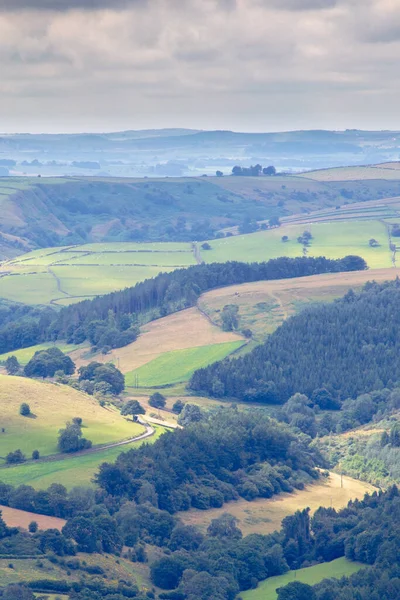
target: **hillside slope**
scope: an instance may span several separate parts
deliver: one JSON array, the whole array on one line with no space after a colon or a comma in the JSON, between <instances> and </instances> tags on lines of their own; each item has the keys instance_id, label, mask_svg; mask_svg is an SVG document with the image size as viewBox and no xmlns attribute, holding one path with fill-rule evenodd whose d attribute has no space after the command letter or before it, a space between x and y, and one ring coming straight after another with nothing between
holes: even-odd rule
<instances>
[{"instance_id":1,"label":"hillside slope","mask_svg":"<svg viewBox=\"0 0 400 600\"><path fill-rule=\"evenodd\" d=\"M67 386L50 383L45 383L25 378L0 375L0 403L1 409L0 428L5 430L0 433L0 457L4 457L10 452L18 448L29 457L36 448L42 456L57 453L57 441L59 429L64 427L66 422L78 416L83 420L83 435L95 445L129 438L142 433L143 427L121 417L117 411L101 406L94 398ZM29 418L19 415L19 407L22 402L28 403L32 414Z\"/></svg>"},{"instance_id":2,"label":"hillside slope","mask_svg":"<svg viewBox=\"0 0 400 600\"><path fill-rule=\"evenodd\" d=\"M313 211L350 203L400 196L400 170L397 178L365 181L315 181L309 178L285 176L269 177L244 177L152 179L63 178L2 178L0 185L0 259L22 254L27 249L105 241L188 241L210 239L221 229L269 219L274 216L282 217L300 213L307 214Z\"/></svg>"}]
</instances>

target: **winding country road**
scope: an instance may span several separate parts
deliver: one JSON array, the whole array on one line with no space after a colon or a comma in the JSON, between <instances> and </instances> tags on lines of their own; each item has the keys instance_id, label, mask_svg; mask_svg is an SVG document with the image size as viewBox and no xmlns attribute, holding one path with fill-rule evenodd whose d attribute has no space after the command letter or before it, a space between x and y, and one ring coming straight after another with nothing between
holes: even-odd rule
<instances>
[{"instance_id":1,"label":"winding country road","mask_svg":"<svg viewBox=\"0 0 400 600\"><path fill-rule=\"evenodd\" d=\"M145 427L146 431L138 436L117 442L101 445L100 445L72 453L61 453L48 456L35 460L29 459L22 464L36 463L34 464L56 461L61 460L65 460L89 454L93 454L108 449L125 445L151 437L155 434L155 429L146 422L142 421L138 422ZM21 462L17 464L1 467L0 470L21 466Z\"/></svg>"}]
</instances>

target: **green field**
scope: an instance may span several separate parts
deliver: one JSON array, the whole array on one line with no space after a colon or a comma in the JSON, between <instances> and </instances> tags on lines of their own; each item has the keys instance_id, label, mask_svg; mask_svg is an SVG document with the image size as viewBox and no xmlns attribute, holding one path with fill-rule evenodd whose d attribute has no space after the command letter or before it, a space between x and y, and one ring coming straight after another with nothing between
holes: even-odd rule
<instances>
[{"instance_id":1,"label":"green field","mask_svg":"<svg viewBox=\"0 0 400 600\"><path fill-rule=\"evenodd\" d=\"M94 296L126 288L160 273L196 264L196 260L190 243L104 243L45 249L33 252L4 263L0 266L1 297L11 300L37 304L55 303L61 306ZM335 212L316 215L316 222L283 224L280 228L255 233L210 240L211 250L203 250L199 244L201 259L207 263L235 260L247 262L264 261L282 256L295 257L304 255L304 246L296 240L306 230L311 231L313 238L306 250L306 256L324 256L337 259L349 254L356 254L364 257L370 269L392 267L392 253L389 247L388 225L378 219L384 207L361 207L357 204L357 210L347 216L344 208L340 214ZM386 218L392 219L396 211L393 207L387 209ZM380 244L376 247L369 247L369 241L373 237ZM288 237L288 242L282 242L283 235Z\"/></svg>"},{"instance_id":2,"label":"green field","mask_svg":"<svg viewBox=\"0 0 400 600\"><path fill-rule=\"evenodd\" d=\"M303 246L296 240L306 229L314 235L307 250L307 256L324 256L328 258L341 258L349 254L356 254L363 257L367 261L369 268L382 268L392 266L388 237L385 225L378 220L356 221L351 220L343 222L312 223L297 225L287 225L271 230L236 236L210 241L211 250L201 252L203 260L208 263L217 262L225 262L229 260L248 261L263 261L282 256L294 257L303 255ZM369 246L369 241L372 237L379 242L380 246L373 248ZM281 238L286 235L290 240L282 243Z\"/></svg>"},{"instance_id":3,"label":"green field","mask_svg":"<svg viewBox=\"0 0 400 600\"><path fill-rule=\"evenodd\" d=\"M343 557L332 561L297 570L291 571L283 575L271 577L259 583L258 588L239 593L243 600L276 600L277 596L276 589L284 586L293 581L297 581L311 585L314 585L326 578L340 578L344 576L350 576L366 566L361 563L352 562Z\"/></svg>"},{"instance_id":4,"label":"green field","mask_svg":"<svg viewBox=\"0 0 400 600\"><path fill-rule=\"evenodd\" d=\"M49 342L13 351L6 353L0 355L0 364L5 362L9 356L15 356L21 365L26 365L30 360L36 352L44 350L52 347L56 347L66 354L68 354L81 347L82 346L71 344L54 343Z\"/></svg>"},{"instance_id":5,"label":"green field","mask_svg":"<svg viewBox=\"0 0 400 600\"><path fill-rule=\"evenodd\" d=\"M167 352L137 369L126 374L125 378L127 387L133 387L135 384L135 377L138 378L139 387L159 387L169 385L188 380L195 370L199 369L224 358L243 345L243 341L237 341L192 348Z\"/></svg>"},{"instance_id":6,"label":"green field","mask_svg":"<svg viewBox=\"0 0 400 600\"><path fill-rule=\"evenodd\" d=\"M62 483L68 490L77 486L94 487L93 478L99 467L104 462L114 462L121 453L137 447L144 443L153 443L166 430L160 426L154 426L156 432L152 437L125 445L111 448L80 456L34 464L25 464L10 468L0 468L0 481L15 486L24 484L30 485L36 489L46 489L54 483Z\"/></svg>"},{"instance_id":7,"label":"green field","mask_svg":"<svg viewBox=\"0 0 400 600\"><path fill-rule=\"evenodd\" d=\"M23 301L33 304L43 304L54 303L62 305L78 301L85 297L91 297L132 286L139 282L156 276L161 272L168 272L176 268L187 267L197 263L190 243L171 243L139 244L129 243L89 244L85 246L53 248L48 248L28 253L2 264L0 268L1 286L1 297L16 301Z\"/></svg>"},{"instance_id":8,"label":"green field","mask_svg":"<svg viewBox=\"0 0 400 600\"><path fill-rule=\"evenodd\" d=\"M101 407L96 399L65 385L46 383L26 378L0 375L0 428L5 430L0 432L0 457L4 457L10 452L20 448L29 459L34 449L39 450L41 456L58 454L57 443L59 429L63 428L66 422L78 416L83 419L83 435L95 445L110 443L132 438L143 433L144 429L142 426L122 417L117 410L110 407ZM32 415L26 418L18 413L21 402L29 403Z\"/></svg>"}]
</instances>

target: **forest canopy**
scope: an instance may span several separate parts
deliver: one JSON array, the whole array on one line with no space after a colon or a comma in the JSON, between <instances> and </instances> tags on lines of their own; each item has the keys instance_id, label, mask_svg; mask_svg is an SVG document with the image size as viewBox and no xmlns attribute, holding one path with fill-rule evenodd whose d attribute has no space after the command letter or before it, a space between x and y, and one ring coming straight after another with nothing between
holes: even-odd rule
<instances>
[{"instance_id":1,"label":"forest canopy","mask_svg":"<svg viewBox=\"0 0 400 600\"><path fill-rule=\"evenodd\" d=\"M322 388L338 399L354 398L363 393L384 388L393 388L400 379L400 363L398 359L400 348L400 279L380 285L373 282L366 285L360 293L355 293L351 290L341 299L332 303L309 308L287 320L261 345L245 356L232 360L224 360L194 373L189 384L191 390L219 397L235 397L245 401L279 404L286 401L297 391L310 397Z\"/></svg>"}]
</instances>

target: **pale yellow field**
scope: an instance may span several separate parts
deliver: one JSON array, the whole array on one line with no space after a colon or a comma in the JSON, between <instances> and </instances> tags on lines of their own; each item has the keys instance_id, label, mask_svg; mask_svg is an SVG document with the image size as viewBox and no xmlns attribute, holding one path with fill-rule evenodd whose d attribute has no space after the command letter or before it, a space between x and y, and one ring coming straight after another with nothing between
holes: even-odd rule
<instances>
[{"instance_id":1,"label":"pale yellow field","mask_svg":"<svg viewBox=\"0 0 400 600\"><path fill-rule=\"evenodd\" d=\"M395 279L400 273L400 269L392 268L343 273L334 273L273 281L263 281L216 289L202 295L199 300L199 307L206 312L216 323L220 324L220 312L226 304L235 304L239 306L240 328L249 327L258 338L262 338L276 329L287 317L292 315L308 304L315 302L326 302L342 296L350 289L359 289L368 281L375 280L379 282Z\"/></svg>"},{"instance_id":2,"label":"pale yellow field","mask_svg":"<svg viewBox=\"0 0 400 600\"><path fill-rule=\"evenodd\" d=\"M12 527L20 527L26 529L28 529L29 524L33 521L37 522L39 529L58 529L60 532L67 521L60 518L37 514L0 505L0 511L7 526Z\"/></svg>"},{"instance_id":3,"label":"pale yellow field","mask_svg":"<svg viewBox=\"0 0 400 600\"><path fill-rule=\"evenodd\" d=\"M327 169L323 169L304 173L299 175L299 177L303 177L318 181L348 181L368 179L399 179L399 173L398 168L394 168L390 165L394 163L386 163L385 165L367 166L342 167Z\"/></svg>"},{"instance_id":4,"label":"pale yellow field","mask_svg":"<svg viewBox=\"0 0 400 600\"><path fill-rule=\"evenodd\" d=\"M83 435L95 445L131 438L142 433L144 427L120 416L119 412L108 407L101 407L96 399L65 385L43 382L26 378L0 375L0 457L5 457L8 452L20 449L30 458L32 451L36 449L44 456L57 453L57 442L59 429L64 427L66 422L78 416L83 419ZM22 401L29 404L32 416L24 417L19 414L19 408Z\"/></svg>"},{"instance_id":5,"label":"pale yellow field","mask_svg":"<svg viewBox=\"0 0 400 600\"><path fill-rule=\"evenodd\" d=\"M224 332L209 321L195 306L149 323L141 328L141 334L138 340L131 344L122 348L113 350L110 354L106 355L101 354L85 356L85 351L80 350L71 354L72 358L78 366L86 364L92 360L96 360L100 362L113 362L124 372L129 372L149 362L165 352L202 346L242 340L240 335L229 332Z\"/></svg>"},{"instance_id":6,"label":"pale yellow field","mask_svg":"<svg viewBox=\"0 0 400 600\"><path fill-rule=\"evenodd\" d=\"M291 494L281 494L271 499L259 499L249 502L243 499L226 504L221 508L204 511L193 509L187 512L179 513L179 517L187 524L196 525L204 531L212 520L227 512L233 515L239 520L238 524L244 535L255 533L267 534L280 529L282 519L298 510L309 507L313 513L321 506L331 507L338 509L345 507L350 500L363 497L366 493L370 493L376 490L372 485L358 481L349 477L343 476L343 487L341 487L341 476L331 472L328 479L309 486L304 490L295 492Z\"/></svg>"}]
</instances>

